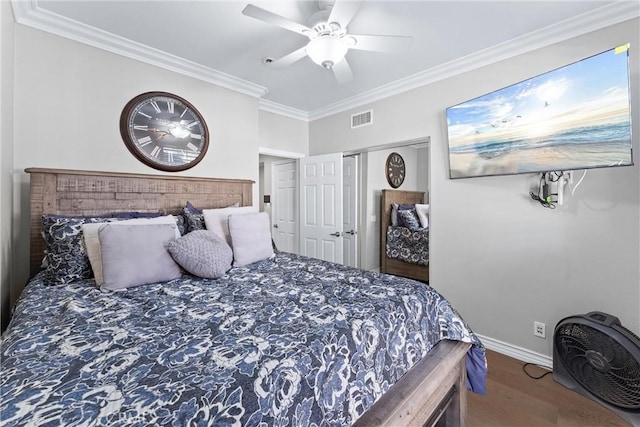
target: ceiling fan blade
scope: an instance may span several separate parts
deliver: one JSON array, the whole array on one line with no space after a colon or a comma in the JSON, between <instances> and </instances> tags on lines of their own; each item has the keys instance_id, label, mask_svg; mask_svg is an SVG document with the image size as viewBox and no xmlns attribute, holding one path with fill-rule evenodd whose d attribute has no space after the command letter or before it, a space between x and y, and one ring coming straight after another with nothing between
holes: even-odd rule
<instances>
[{"instance_id":1,"label":"ceiling fan blade","mask_svg":"<svg viewBox=\"0 0 640 427\"><path fill-rule=\"evenodd\" d=\"M350 50L351 49L385 52L403 52L409 49L413 41L413 38L409 36L381 35L357 35L351 34L346 37L353 37L356 41L355 45L349 45Z\"/></svg>"},{"instance_id":2,"label":"ceiling fan blade","mask_svg":"<svg viewBox=\"0 0 640 427\"><path fill-rule=\"evenodd\" d=\"M277 69L283 68L292 64L305 57L306 55L306 46L305 46L288 54L280 58L266 63L269 67Z\"/></svg>"},{"instance_id":3,"label":"ceiling fan blade","mask_svg":"<svg viewBox=\"0 0 640 427\"><path fill-rule=\"evenodd\" d=\"M338 83L342 85L351 82L353 79L353 74L349 65L345 57L342 60L335 64L331 68Z\"/></svg>"},{"instance_id":4,"label":"ceiling fan blade","mask_svg":"<svg viewBox=\"0 0 640 427\"><path fill-rule=\"evenodd\" d=\"M304 25L291 20L251 4L249 4L243 9L242 14L280 27L309 37L316 34L316 31Z\"/></svg>"},{"instance_id":5,"label":"ceiling fan blade","mask_svg":"<svg viewBox=\"0 0 640 427\"><path fill-rule=\"evenodd\" d=\"M336 0L331 10L327 23L337 22L344 29L348 26L360 7L363 0L352 1L348 0L346 1Z\"/></svg>"}]
</instances>

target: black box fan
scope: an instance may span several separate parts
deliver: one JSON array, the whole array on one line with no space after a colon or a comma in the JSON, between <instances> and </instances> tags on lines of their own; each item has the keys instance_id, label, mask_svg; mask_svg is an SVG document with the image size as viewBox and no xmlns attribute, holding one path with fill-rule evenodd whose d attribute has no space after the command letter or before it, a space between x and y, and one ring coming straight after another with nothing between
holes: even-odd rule
<instances>
[{"instance_id":1,"label":"black box fan","mask_svg":"<svg viewBox=\"0 0 640 427\"><path fill-rule=\"evenodd\" d=\"M601 312L591 312L585 315L570 316L560 321L555 328L553 346L553 379L563 385L605 406L635 426L640 426L640 338L621 325L617 317Z\"/></svg>"}]
</instances>

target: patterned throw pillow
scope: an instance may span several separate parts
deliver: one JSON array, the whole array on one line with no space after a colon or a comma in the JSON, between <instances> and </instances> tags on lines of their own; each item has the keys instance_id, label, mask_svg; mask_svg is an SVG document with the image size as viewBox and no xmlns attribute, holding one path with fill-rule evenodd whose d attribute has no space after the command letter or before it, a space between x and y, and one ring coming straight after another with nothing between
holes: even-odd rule
<instances>
[{"instance_id":1,"label":"patterned throw pillow","mask_svg":"<svg viewBox=\"0 0 640 427\"><path fill-rule=\"evenodd\" d=\"M211 278L218 278L224 275L231 267L233 256L233 252L227 243L213 232L206 230L196 230L185 235L173 241L169 242L167 249L175 261L188 272L198 277Z\"/></svg>"},{"instance_id":2,"label":"patterned throw pillow","mask_svg":"<svg viewBox=\"0 0 640 427\"><path fill-rule=\"evenodd\" d=\"M412 204L399 204L393 203L391 209L391 213L390 218L392 227L393 226L398 226L399 224L398 216L398 212L402 210L413 210L416 206Z\"/></svg>"},{"instance_id":3,"label":"patterned throw pillow","mask_svg":"<svg viewBox=\"0 0 640 427\"><path fill-rule=\"evenodd\" d=\"M204 215L201 213L197 213L187 207L183 208L182 216L184 219L185 232L184 234L199 230L203 230L206 229L204 218Z\"/></svg>"},{"instance_id":4,"label":"patterned throw pillow","mask_svg":"<svg viewBox=\"0 0 640 427\"><path fill-rule=\"evenodd\" d=\"M398 225L401 226L406 227L412 230L416 230L421 228L420 222L416 213L415 210L398 210Z\"/></svg>"},{"instance_id":5,"label":"patterned throw pillow","mask_svg":"<svg viewBox=\"0 0 640 427\"><path fill-rule=\"evenodd\" d=\"M187 201L185 209L191 212L192 213L198 214L202 214L202 210L196 207L189 201Z\"/></svg>"},{"instance_id":6,"label":"patterned throw pillow","mask_svg":"<svg viewBox=\"0 0 640 427\"><path fill-rule=\"evenodd\" d=\"M47 279L54 283L64 284L92 277L92 272L83 239L82 228L83 224L104 222L119 221L121 218L97 217L68 217L53 215L43 215L42 219L43 225L43 236L46 248L43 263Z\"/></svg>"},{"instance_id":7,"label":"patterned throw pillow","mask_svg":"<svg viewBox=\"0 0 640 427\"><path fill-rule=\"evenodd\" d=\"M183 216L178 214L179 215L174 215L174 219L175 219L178 230L181 236L182 235L186 234L186 225L185 220Z\"/></svg>"}]
</instances>

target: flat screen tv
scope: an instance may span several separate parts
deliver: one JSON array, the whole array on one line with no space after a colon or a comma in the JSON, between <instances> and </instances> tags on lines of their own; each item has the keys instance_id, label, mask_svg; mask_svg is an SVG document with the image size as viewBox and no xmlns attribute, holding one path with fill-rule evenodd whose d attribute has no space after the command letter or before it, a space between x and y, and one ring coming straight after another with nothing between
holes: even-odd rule
<instances>
[{"instance_id":1,"label":"flat screen tv","mask_svg":"<svg viewBox=\"0 0 640 427\"><path fill-rule=\"evenodd\" d=\"M632 165L632 150L628 44L626 44L446 109L448 137L450 178L459 178L496 175L520 174Z\"/></svg>"}]
</instances>

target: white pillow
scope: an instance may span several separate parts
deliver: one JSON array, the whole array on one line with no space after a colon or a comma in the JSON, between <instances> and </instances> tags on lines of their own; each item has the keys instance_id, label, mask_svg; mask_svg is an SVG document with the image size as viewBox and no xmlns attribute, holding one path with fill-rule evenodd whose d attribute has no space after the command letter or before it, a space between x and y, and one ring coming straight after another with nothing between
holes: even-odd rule
<instances>
[{"instance_id":1,"label":"white pillow","mask_svg":"<svg viewBox=\"0 0 640 427\"><path fill-rule=\"evenodd\" d=\"M100 286L104 283L103 277L102 257L98 230L106 223L90 223L82 225L82 231L87 255L89 259L95 279L96 286ZM181 236L177 226L176 219L173 215L166 215L166 216L147 218L137 218L126 220L110 222L109 224L121 225L144 224L170 224L175 226L175 230L174 234L177 239Z\"/></svg>"},{"instance_id":2,"label":"white pillow","mask_svg":"<svg viewBox=\"0 0 640 427\"><path fill-rule=\"evenodd\" d=\"M244 207L232 207L216 209L204 209L203 213L206 229L212 231L227 242L233 248L229 231L228 219L230 215L241 215L253 213L258 213L258 208L253 206L246 206Z\"/></svg>"},{"instance_id":3,"label":"white pillow","mask_svg":"<svg viewBox=\"0 0 640 427\"><path fill-rule=\"evenodd\" d=\"M113 291L146 284L171 280L181 277L180 268L171 256L167 249L167 245L176 238L172 225L166 224L142 224L114 225L114 223L101 224L98 232L101 250L104 282L100 285L101 290Z\"/></svg>"},{"instance_id":4,"label":"white pillow","mask_svg":"<svg viewBox=\"0 0 640 427\"><path fill-rule=\"evenodd\" d=\"M415 207L416 212L422 228L427 228L429 224L429 215L430 205L428 204L416 204Z\"/></svg>"},{"instance_id":5,"label":"white pillow","mask_svg":"<svg viewBox=\"0 0 640 427\"><path fill-rule=\"evenodd\" d=\"M265 211L260 213L229 216L228 222L233 248L234 267L247 265L274 256L270 230L270 222L268 214Z\"/></svg>"}]
</instances>

